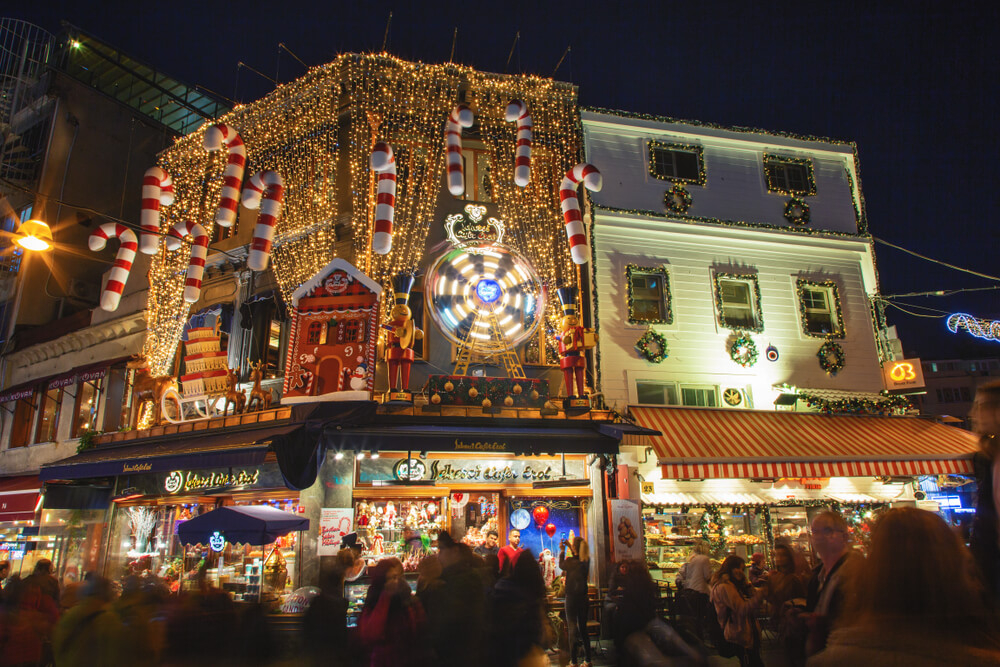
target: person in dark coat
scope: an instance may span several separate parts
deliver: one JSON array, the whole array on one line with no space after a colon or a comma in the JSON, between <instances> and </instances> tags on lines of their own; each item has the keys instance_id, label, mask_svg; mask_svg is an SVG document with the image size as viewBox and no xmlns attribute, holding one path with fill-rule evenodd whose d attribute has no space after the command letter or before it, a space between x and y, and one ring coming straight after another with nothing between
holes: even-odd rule
<instances>
[{"instance_id":1,"label":"person in dark coat","mask_svg":"<svg viewBox=\"0 0 1000 667\"><path fill-rule=\"evenodd\" d=\"M467 545L455 542L447 532L441 532L438 539L439 547L438 560L441 567L440 576L421 593L421 600L425 605L431 644L439 664L446 667L481 663L482 655L486 600L486 594L480 569L481 561Z\"/></svg>"},{"instance_id":2,"label":"person in dark coat","mask_svg":"<svg viewBox=\"0 0 1000 667\"><path fill-rule=\"evenodd\" d=\"M591 660L591 649L586 626L588 618L588 580L590 561L588 543L581 537L575 537L571 545L568 540L562 540L559 564L565 575L565 607L570 649L570 667L576 666L577 644L582 641L584 648L585 661L581 666L589 667Z\"/></svg>"},{"instance_id":3,"label":"person in dark coat","mask_svg":"<svg viewBox=\"0 0 1000 667\"><path fill-rule=\"evenodd\" d=\"M369 650L369 667L421 667L428 664L434 664L425 648L426 625L423 609L419 600L413 596L409 585L404 578L402 562L395 558L387 558L380 561L372 570L372 582L369 588L359 622L359 633L364 646Z\"/></svg>"},{"instance_id":4,"label":"person in dark coat","mask_svg":"<svg viewBox=\"0 0 1000 667\"><path fill-rule=\"evenodd\" d=\"M538 564L530 551L525 550L510 569L510 573L499 580L489 597L490 623L486 644L488 653L484 664L494 667L515 667L524 659L538 654L548 645L545 582Z\"/></svg>"},{"instance_id":5,"label":"person in dark coat","mask_svg":"<svg viewBox=\"0 0 1000 667\"><path fill-rule=\"evenodd\" d=\"M990 603L996 609L1000 609L1000 506L1000 431L1000 380L981 385L978 389L970 415L974 429L980 438L980 450L973 459L974 470L978 490L975 515L970 538L970 547L978 567Z\"/></svg>"},{"instance_id":6,"label":"person in dark coat","mask_svg":"<svg viewBox=\"0 0 1000 667\"><path fill-rule=\"evenodd\" d=\"M336 555L332 569L326 574L321 593L313 599L303 617L302 630L304 647L313 664L320 665L348 666L353 652L346 625L349 605L344 595L344 586L346 574L355 566L355 554L350 548L344 548Z\"/></svg>"}]
</instances>

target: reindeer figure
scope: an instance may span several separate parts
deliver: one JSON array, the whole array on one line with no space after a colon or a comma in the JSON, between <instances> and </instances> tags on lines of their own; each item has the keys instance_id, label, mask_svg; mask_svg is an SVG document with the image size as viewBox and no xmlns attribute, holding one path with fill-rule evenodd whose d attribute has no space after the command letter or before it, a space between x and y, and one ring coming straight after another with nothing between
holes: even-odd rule
<instances>
[{"instance_id":1,"label":"reindeer figure","mask_svg":"<svg viewBox=\"0 0 1000 667\"><path fill-rule=\"evenodd\" d=\"M163 421L161 406L162 398L167 389L173 387L175 382L174 378L169 376L151 377L145 356L140 354L132 356L130 360L126 362L126 368L135 370L132 394L133 415L129 426L138 427L138 421L141 416L143 402L152 400L154 425L160 425Z\"/></svg>"},{"instance_id":2,"label":"reindeer figure","mask_svg":"<svg viewBox=\"0 0 1000 667\"><path fill-rule=\"evenodd\" d=\"M227 385L223 415L228 414L229 407L232 403L234 415L242 413L245 409L247 400L244 392L238 388L239 380L238 369L229 369L227 376Z\"/></svg>"},{"instance_id":3,"label":"reindeer figure","mask_svg":"<svg viewBox=\"0 0 1000 667\"><path fill-rule=\"evenodd\" d=\"M263 374L264 363L261 361L255 363L251 363L251 378L253 385L246 407L246 412L255 411L262 411L268 409L271 401L271 392L261 389L261 382Z\"/></svg>"}]
</instances>

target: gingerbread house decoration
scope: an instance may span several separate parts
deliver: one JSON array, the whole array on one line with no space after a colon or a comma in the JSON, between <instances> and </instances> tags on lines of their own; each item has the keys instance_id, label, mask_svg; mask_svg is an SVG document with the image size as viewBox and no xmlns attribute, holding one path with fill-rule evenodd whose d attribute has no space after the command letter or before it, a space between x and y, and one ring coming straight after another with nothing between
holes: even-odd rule
<instances>
[{"instance_id":1,"label":"gingerbread house decoration","mask_svg":"<svg viewBox=\"0 0 1000 667\"><path fill-rule=\"evenodd\" d=\"M374 381L379 321L379 310L382 287L347 261L337 258L294 292L290 302L292 319L288 345L282 403L349 400L369 400L374 387Z\"/></svg>"}]
</instances>

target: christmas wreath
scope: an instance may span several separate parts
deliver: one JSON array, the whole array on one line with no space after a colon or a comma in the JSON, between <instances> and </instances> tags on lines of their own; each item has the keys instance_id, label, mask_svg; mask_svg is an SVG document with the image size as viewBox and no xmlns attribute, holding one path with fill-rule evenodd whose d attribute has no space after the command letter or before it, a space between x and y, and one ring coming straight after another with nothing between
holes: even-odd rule
<instances>
[{"instance_id":1,"label":"christmas wreath","mask_svg":"<svg viewBox=\"0 0 1000 667\"><path fill-rule=\"evenodd\" d=\"M668 347L665 338L659 333L650 328L637 342L635 347L641 356L651 363L659 363L668 357Z\"/></svg>"},{"instance_id":2,"label":"christmas wreath","mask_svg":"<svg viewBox=\"0 0 1000 667\"><path fill-rule=\"evenodd\" d=\"M741 334L734 341L730 347L729 351L731 359L738 364L745 368L751 367L757 362L759 354L757 346L749 336L745 334Z\"/></svg>"},{"instance_id":3,"label":"christmas wreath","mask_svg":"<svg viewBox=\"0 0 1000 667\"><path fill-rule=\"evenodd\" d=\"M821 367L827 374L836 375L845 366L845 353L842 347L834 341L828 340L818 349L817 356Z\"/></svg>"},{"instance_id":4,"label":"christmas wreath","mask_svg":"<svg viewBox=\"0 0 1000 667\"><path fill-rule=\"evenodd\" d=\"M668 211L680 214L685 214L692 204L692 196L682 184L675 184L665 195L665 205Z\"/></svg>"},{"instance_id":5,"label":"christmas wreath","mask_svg":"<svg viewBox=\"0 0 1000 667\"><path fill-rule=\"evenodd\" d=\"M797 225L805 225L809 223L810 219L810 209L807 203L803 199L796 197L792 197L786 204L784 210L784 217L791 223Z\"/></svg>"}]
</instances>

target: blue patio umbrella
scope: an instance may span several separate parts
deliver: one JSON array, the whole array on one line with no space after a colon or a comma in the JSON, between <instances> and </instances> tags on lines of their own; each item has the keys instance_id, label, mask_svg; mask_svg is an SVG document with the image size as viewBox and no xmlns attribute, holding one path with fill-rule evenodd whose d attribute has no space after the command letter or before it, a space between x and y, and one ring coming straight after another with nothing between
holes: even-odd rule
<instances>
[{"instance_id":1,"label":"blue patio umbrella","mask_svg":"<svg viewBox=\"0 0 1000 667\"><path fill-rule=\"evenodd\" d=\"M268 506L228 506L219 508L184 522L178 527L177 532L181 542L185 544L209 544L209 539L217 532L229 542L242 544L263 545L272 543L279 537L295 531L308 530L310 524L309 519Z\"/></svg>"}]
</instances>

